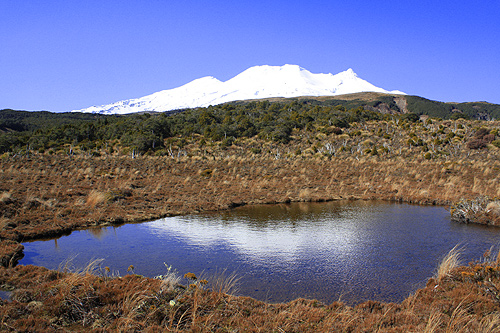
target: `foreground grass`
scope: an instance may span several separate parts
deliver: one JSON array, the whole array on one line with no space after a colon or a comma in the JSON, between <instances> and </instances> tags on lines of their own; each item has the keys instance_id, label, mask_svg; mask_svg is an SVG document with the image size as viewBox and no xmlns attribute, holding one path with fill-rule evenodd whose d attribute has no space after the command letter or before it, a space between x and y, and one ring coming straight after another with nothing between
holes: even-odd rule
<instances>
[{"instance_id":1,"label":"foreground grass","mask_svg":"<svg viewBox=\"0 0 500 333\"><path fill-rule=\"evenodd\" d=\"M0 285L14 289L10 301L2 301L0 309L0 326L7 331L115 331L140 332L175 331L214 332L431 332L497 332L500 328L500 270L499 261L487 254L484 260L471 264L467 267L454 267L446 264L435 277L429 280L426 287L418 291L399 304L369 301L352 307L339 302L326 305L314 300L298 299L289 303L269 304L246 297L235 297L227 293L235 280L230 279L210 278L200 281L191 273L186 274L183 285L178 284L179 279L170 274L154 279L131 274L123 277L111 277L107 271L92 265L80 272L53 271L34 266L21 266L0 269ZM452 257L456 259L457 253L452 251L445 261Z\"/></svg>"}]
</instances>

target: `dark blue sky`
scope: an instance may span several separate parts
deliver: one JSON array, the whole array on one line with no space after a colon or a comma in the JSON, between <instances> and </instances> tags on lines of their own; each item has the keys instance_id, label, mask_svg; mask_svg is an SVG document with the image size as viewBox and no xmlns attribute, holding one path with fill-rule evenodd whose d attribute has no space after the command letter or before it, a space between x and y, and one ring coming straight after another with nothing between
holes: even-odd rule
<instances>
[{"instance_id":1,"label":"dark blue sky","mask_svg":"<svg viewBox=\"0 0 500 333\"><path fill-rule=\"evenodd\" d=\"M210 75L224 81L255 65L297 64L314 73L336 73L352 68L362 78L377 86L389 90L398 90L440 101L485 101L500 103L500 0L470 1L188 1L114 1L30 0L18 1L0 0L0 108L35 110L66 111L138 97L185 84L194 79Z\"/></svg>"}]
</instances>

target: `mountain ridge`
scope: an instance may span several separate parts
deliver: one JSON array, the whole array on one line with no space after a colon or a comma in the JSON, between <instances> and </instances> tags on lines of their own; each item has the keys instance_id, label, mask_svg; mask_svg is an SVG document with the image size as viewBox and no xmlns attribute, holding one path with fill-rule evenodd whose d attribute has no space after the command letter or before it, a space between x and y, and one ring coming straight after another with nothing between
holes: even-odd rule
<instances>
[{"instance_id":1,"label":"mountain ridge","mask_svg":"<svg viewBox=\"0 0 500 333\"><path fill-rule=\"evenodd\" d=\"M105 105L95 106L73 111L74 112L109 114L122 114L149 111L161 112L188 108L203 107L241 100L269 98L276 97L333 96L368 91L397 94L406 94L400 91L388 91L378 87L360 78L351 68L337 74L314 74L299 66L286 64L282 66L273 66L265 65L251 67L232 78L223 82L212 76L201 77L176 88L160 91L143 97L124 100Z\"/></svg>"}]
</instances>

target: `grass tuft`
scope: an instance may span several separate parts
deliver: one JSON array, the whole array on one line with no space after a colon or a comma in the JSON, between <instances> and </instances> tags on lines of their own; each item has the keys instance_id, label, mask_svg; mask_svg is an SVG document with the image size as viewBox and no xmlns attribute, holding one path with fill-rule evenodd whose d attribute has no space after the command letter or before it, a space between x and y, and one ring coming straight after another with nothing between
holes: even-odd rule
<instances>
[{"instance_id":1,"label":"grass tuft","mask_svg":"<svg viewBox=\"0 0 500 333\"><path fill-rule=\"evenodd\" d=\"M92 190L89 194L86 201L87 205L93 208L107 201L109 196L105 193L96 190Z\"/></svg>"},{"instance_id":2,"label":"grass tuft","mask_svg":"<svg viewBox=\"0 0 500 333\"><path fill-rule=\"evenodd\" d=\"M425 328L424 333L432 333L436 332L438 327L440 326L442 322L441 317L442 315L438 310L434 309L430 314Z\"/></svg>"},{"instance_id":3,"label":"grass tuft","mask_svg":"<svg viewBox=\"0 0 500 333\"><path fill-rule=\"evenodd\" d=\"M445 278L449 276L453 269L459 266L460 262L460 256L462 252L462 248L459 248L459 245L454 246L449 252L442 260L439 266L435 277L439 283Z\"/></svg>"},{"instance_id":4,"label":"grass tuft","mask_svg":"<svg viewBox=\"0 0 500 333\"><path fill-rule=\"evenodd\" d=\"M11 193L9 192L2 192L0 195L0 203L9 203L11 200Z\"/></svg>"}]
</instances>

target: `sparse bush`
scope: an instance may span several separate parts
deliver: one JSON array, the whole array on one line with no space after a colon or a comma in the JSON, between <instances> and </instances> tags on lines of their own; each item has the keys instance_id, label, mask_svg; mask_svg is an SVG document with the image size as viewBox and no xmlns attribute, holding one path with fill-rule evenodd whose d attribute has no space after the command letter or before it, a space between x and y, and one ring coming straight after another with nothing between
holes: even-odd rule
<instances>
[{"instance_id":1,"label":"sparse bush","mask_svg":"<svg viewBox=\"0 0 500 333\"><path fill-rule=\"evenodd\" d=\"M235 141L234 137L229 137L225 138L222 142L221 147L224 148L230 147Z\"/></svg>"},{"instance_id":2,"label":"sparse bush","mask_svg":"<svg viewBox=\"0 0 500 333\"><path fill-rule=\"evenodd\" d=\"M484 128L480 128L475 132L474 137L478 138L482 138L487 135L491 133L490 132L488 129Z\"/></svg>"},{"instance_id":3,"label":"sparse bush","mask_svg":"<svg viewBox=\"0 0 500 333\"><path fill-rule=\"evenodd\" d=\"M498 148L500 148L500 140L495 140L491 142L492 145Z\"/></svg>"},{"instance_id":4,"label":"sparse bush","mask_svg":"<svg viewBox=\"0 0 500 333\"><path fill-rule=\"evenodd\" d=\"M261 148L251 148L250 150L252 154L261 154L262 151Z\"/></svg>"},{"instance_id":5,"label":"sparse bush","mask_svg":"<svg viewBox=\"0 0 500 333\"><path fill-rule=\"evenodd\" d=\"M332 129L332 133L338 135L342 134L343 132L341 128L337 127L333 127Z\"/></svg>"},{"instance_id":6,"label":"sparse bush","mask_svg":"<svg viewBox=\"0 0 500 333\"><path fill-rule=\"evenodd\" d=\"M210 178L212 176L213 172L213 170L211 169L205 169L200 172L200 176L206 178Z\"/></svg>"},{"instance_id":7,"label":"sparse bush","mask_svg":"<svg viewBox=\"0 0 500 333\"><path fill-rule=\"evenodd\" d=\"M401 117L402 120L406 120L410 122L417 122L420 118L417 114L413 113L405 113L407 114L403 114Z\"/></svg>"},{"instance_id":8,"label":"sparse bush","mask_svg":"<svg viewBox=\"0 0 500 333\"><path fill-rule=\"evenodd\" d=\"M483 140L484 140L488 143L492 143L490 142L494 141L495 137L496 136L492 134L488 134L484 136L483 135Z\"/></svg>"},{"instance_id":9,"label":"sparse bush","mask_svg":"<svg viewBox=\"0 0 500 333\"><path fill-rule=\"evenodd\" d=\"M487 216L485 215L488 211L488 204L493 201L485 196L480 196L475 199L469 200L464 199L454 204L450 207L451 219L458 222L467 223L479 223L488 224L491 222L497 222L495 221L489 221Z\"/></svg>"},{"instance_id":10,"label":"sparse bush","mask_svg":"<svg viewBox=\"0 0 500 333\"><path fill-rule=\"evenodd\" d=\"M487 145L487 141L486 141L481 138L471 138L467 143L467 148L472 149L481 149L486 147Z\"/></svg>"},{"instance_id":11,"label":"sparse bush","mask_svg":"<svg viewBox=\"0 0 500 333\"><path fill-rule=\"evenodd\" d=\"M333 126L340 128L349 128L349 124L346 120L337 118L332 123Z\"/></svg>"},{"instance_id":12,"label":"sparse bush","mask_svg":"<svg viewBox=\"0 0 500 333\"><path fill-rule=\"evenodd\" d=\"M356 131L352 131L350 134L350 136L354 137L357 136L361 136L362 134L363 133L359 130L354 130Z\"/></svg>"}]
</instances>

